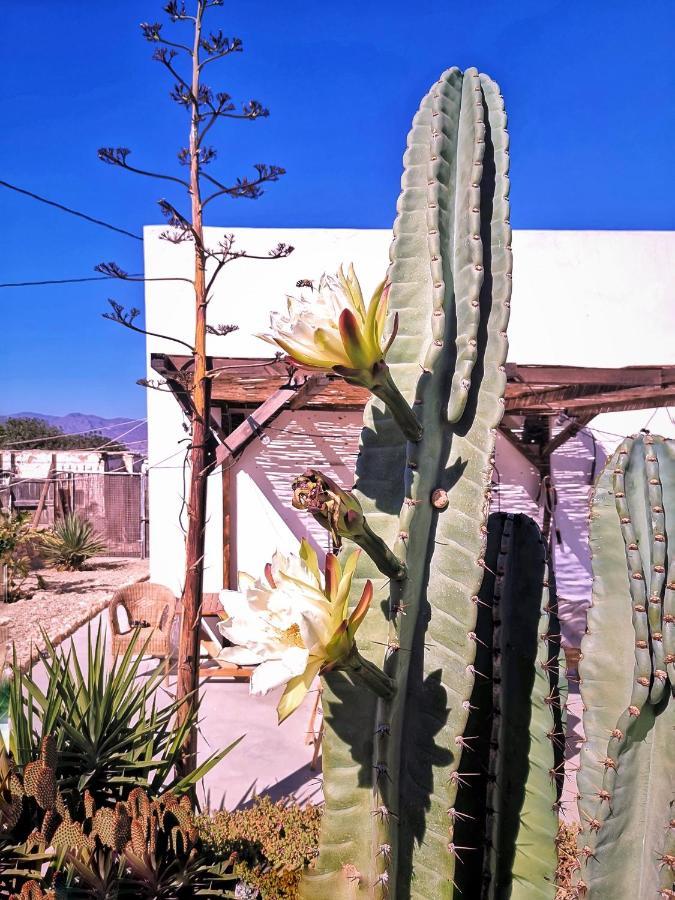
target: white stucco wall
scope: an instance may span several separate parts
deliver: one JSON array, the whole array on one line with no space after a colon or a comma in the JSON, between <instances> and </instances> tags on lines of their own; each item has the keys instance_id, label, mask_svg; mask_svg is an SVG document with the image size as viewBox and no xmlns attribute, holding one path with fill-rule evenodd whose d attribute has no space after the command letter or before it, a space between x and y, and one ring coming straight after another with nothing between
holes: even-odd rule
<instances>
[{"instance_id":1,"label":"white stucco wall","mask_svg":"<svg viewBox=\"0 0 675 900\"><path fill-rule=\"evenodd\" d=\"M673 363L672 339L675 322L675 232L635 232L514 231L514 276L509 359L517 363L613 366ZM281 240L297 248L289 258L276 261L237 260L223 270L210 309L211 323L236 323L240 330L224 338L210 337L208 351L215 356L270 356L273 348L253 336L267 326L270 309L280 309L299 278L315 278L343 262L353 261L365 290L370 291L382 278L388 261L389 230L309 229L236 229L237 245L262 256ZM178 405L170 394L149 390L148 395L149 438L151 578L180 591L184 558L183 535L178 520L183 490L184 424ZM560 491L556 521L563 539L556 551L559 592L572 602L587 595L590 584L582 523L592 456L592 437L582 435L555 456L554 469ZM293 532L264 498L260 486L260 462L251 449L236 466L238 561L241 568L260 569L275 541L292 547ZM193 325L190 285L177 281L146 283L146 328L190 341ZM536 512L537 478L508 442L500 440L496 456L500 485L496 493L501 508ZM171 244L159 238L164 227L145 228L145 273L147 278L190 277L192 246ZM675 437L675 429L666 410L604 415L592 423L598 450L611 450L618 437L646 425L654 431ZM205 590L218 590L223 584L221 549L222 514L219 471L209 481ZM150 352L182 352L179 346L151 336L147 342L149 379L157 376L149 367ZM207 239L215 243L228 229L207 229Z\"/></svg>"}]
</instances>

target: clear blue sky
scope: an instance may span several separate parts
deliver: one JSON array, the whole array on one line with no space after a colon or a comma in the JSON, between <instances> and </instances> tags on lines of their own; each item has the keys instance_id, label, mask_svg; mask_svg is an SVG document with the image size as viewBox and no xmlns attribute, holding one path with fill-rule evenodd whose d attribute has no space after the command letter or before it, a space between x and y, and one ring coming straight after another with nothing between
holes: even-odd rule
<instances>
[{"instance_id":1,"label":"clear blue sky","mask_svg":"<svg viewBox=\"0 0 675 900\"><path fill-rule=\"evenodd\" d=\"M248 163L263 161L285 166L289 174L257 201L224 201L209 224L235 226L390 227L393 218L406 132L422 94L446 66L477 66L500 82L506 99L512 143L512 224L517 228L672 229L675 225L675 180L672 176L675 141L675 3L671 0L445 0L426 4L345 0L338 3L309 3L304 0L234 0L212 14L211 23L243 39L245 51L211 67L212 84L239 99L260 98L272 111L268 120L225 123L214 136L222 176L246 174ZM154 201L166 193L162 185L100 164L95 151L103 145L132 147L134 163L167 171L175 164L175 151L185 143L185 115L168 99L168 73L150 58L152 48L140 37L138 22L164 20L157 0L71 1L28 0L3 6L0 44L3 62L3 124L0 133L0 177L134 231L162 221ZM1 413L27 409L56 414L76 411L106 415L143 416L146 398L134 381L144 374L142 338L101 319L109 295L128 305L142 306L142 287L109 282L80 285L2 289ZM0 188L4 227L0 282L87 276L99 260L115 260L129 271L142 271L142 244L84 223Z\"/></svg>"}]
</instances>

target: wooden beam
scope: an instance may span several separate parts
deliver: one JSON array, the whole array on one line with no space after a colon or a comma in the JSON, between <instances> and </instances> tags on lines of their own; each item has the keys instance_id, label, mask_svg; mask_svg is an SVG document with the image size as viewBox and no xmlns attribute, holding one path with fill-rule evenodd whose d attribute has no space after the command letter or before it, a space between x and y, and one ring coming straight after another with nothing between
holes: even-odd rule
<instances>
[{"instance_id":1,"label":"wooden beam","mask_svg":"<svg viewBox=\"0 0 675 900\"><path fill-rule=\"evenodd\" d=\"M566 386L544 387L538 388L533 385L507 384L505 396L505 410L512 414L521 415L529 414L534 410L555 413L566 407L568 402L589 397L611 395L625 386L602 385L588 384L574 384Z\"/></svg>"},{"instance_id":2,"label":"wooden beam","mask_svg":"<svg viewBox=\"0 0 675 900\"><path fill-rule=\"evenodd\" d=\"M222 464L239 456L250 442L260 435L264 426L274 420L283 409L300 406L321 381L317 381L316 376L309 375L301 385L280 388L242 422L218 447L216 451L216 464Z\"/></svg>"},{"instance_id":3,"label":"wooden beam","mask_svg":"<svg viewBox=\"0 0 675 900\"><path fill-rule=\"evenodd\" d=\"M35 528L39 525L48 496L49 486L56 470L56 454L52 454L51 459L50 466L39 498L37 507L33 516L32 523L32 527Z\"/></svg>"},{"instance_id":4,"label":"wooden beam","mask_svg":"<svg viewBox=\"0 0 675 900\"><path fill-rule=\"evenodd\" d=\"M190 389L183 383L183 379L174 376L185 374L185 369L177 367L172 357L162 354L153 354L151 358L151 364L154 370L163 377L186 416L191 419L193 412L193 407ZM221 443L225 437L225 433L213 415L211 415L209 424L211 431ZM179 359L192 361L192 357L182 357Z\"/></svg>"},{"instance_id":5,"label":"wooden beam","mask_svg":"<svg viewBox=\"0 0 675 900\"><path fill-rule=\"evenodd\" d=\"M283 388L278 390L240 424L216 449L216 464L225 464L238 456L253 439L260 434L263 426L274 419L295 395L295 390L291 388Z\"/></svg>"},{"instance_id":6,"label":"wooden beam","mask_svg":"<svg viewBox=\"0 0 675 900\"><path fill-rule=\"evenodd\" d=\"M542 498L543 511L542 518L542 527L541 529L545 544L551 549L551 533L552 511L551 507L555 502L553 498L555 490L551 482L551 456L542 453L539 469L541 480L540 490ZM548 433L548 437L545 447L550 443L550 419L543 419Z\"/></svg>"},{"instance_id":7,"label":"wooden beam","mask_svg":"<svg viewBox=\"0 0 675 900\"><path fill-rule=\"evenodd\" d=\"M581 416L569 423L556 435L547 443L543 450L543 456L549 456L557 449L570 439L572 438L592 420L592 416Z\"/></svg>"},{"instance_id":8,"label":"wooden beam","mask_svg":"<svg viewBox=\"0 0 675 900\"><path fill-rule=\"evenodd\" d=\"M202 616L222 616L223 612L223 607L221 603L217 592L205 592L203 595L202 610Z\"/></svg>"},{"instance_id":9,"label":"wooden beam","mask_svg":"<svg viewBox=\"0 0 675 900\"><path fill-rule=\"evenodd\" d=\"M661 385L666 381L675 376L675 366L664 366L605 368L568 366L524 365L513 363L507 363L506 367L508 380L528 384L559 385L586 384L649 385Z\"/></svg>"},{"instance_id":10,"label":"wooden beam","mask_svg":"<svg viewBox=\"0 0 675 900\"><path fill-rule=\"evenodd\" d=\"M499 431L510 444L520 453L524 456L526 460L538 470L540 469L540 457L538 452L534 449L534 445L524 444L512 430L504 424L500 424Z\"/></svg>"},{"instance_id":11,"label":"wooden beam","mask_svg":"<svg viewBox=\"0 0 675 900\"><path fill-rule=\"evenodd\" d=\"M643 387L622 390L602 395L581 398L564 403L565 409L573 412L577 415L588 415L592 417L604 412L619 411L637 409L660 408L675 404L675 388L670 387L653 389Z\"/></svg>"}]
</instances>

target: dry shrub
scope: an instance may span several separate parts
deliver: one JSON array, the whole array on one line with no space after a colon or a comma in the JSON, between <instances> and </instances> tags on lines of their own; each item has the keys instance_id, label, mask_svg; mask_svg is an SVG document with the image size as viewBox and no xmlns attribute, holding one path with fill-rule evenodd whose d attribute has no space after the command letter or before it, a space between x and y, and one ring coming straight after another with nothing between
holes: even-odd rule
<instances>
[{"instance_id":1,"label":"dry shrub","mask_svg":"<svg viewBox=\"0 0 675 900\"><path fill-rule=\"evenodd\" d=\"M579 830L579 825L561 823L556 839L556 845L558 857L558 864L556 872L556 880L557 890L555 900L578 900L579 892L573 884L574 873L578 868L577 845L577 837Z\"/></svg>"},{"instance_id":2,"label":"dry shrub","mask_svg":"<svg viewBox=\"0 0 675 900\"><path fill-rule=\"evenodd\" d=\"M221 857L234 853L238 856L235 871L241 880L257 888L263 900L293 900L297 897L299 884L304 867L317 855L321 814L320 807L309 805L302 807L287 798L273 804L269 797L263 796L256 799L250 808L220 812L211 818L203 816L198 823L204 845Z\"/></svg>"}]
</instances>

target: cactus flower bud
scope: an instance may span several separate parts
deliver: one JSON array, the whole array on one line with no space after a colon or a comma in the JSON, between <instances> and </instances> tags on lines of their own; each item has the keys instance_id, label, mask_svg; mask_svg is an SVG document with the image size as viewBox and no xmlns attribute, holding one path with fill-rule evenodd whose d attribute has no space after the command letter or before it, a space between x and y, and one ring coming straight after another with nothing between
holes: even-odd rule
<instances>
[{"instance_id":1,"label":"cactus flower bud","mask_svg":"<svg viewBox=\"0 0 675 900\"><path fill-rule=\"evenodd\" d=\"M310 512L317 521L330 532L335 547L340 549L342 538L348 538L362 548L367 553L383 574L396 580L402 580L406 574L405 564L399 560L376 533L369 527L358 499L351 493L344 490L333 480L316 469L311 468L295 479L292 484L293 493L292 504L294 508Z\"/></svg>"}]
</instances>

